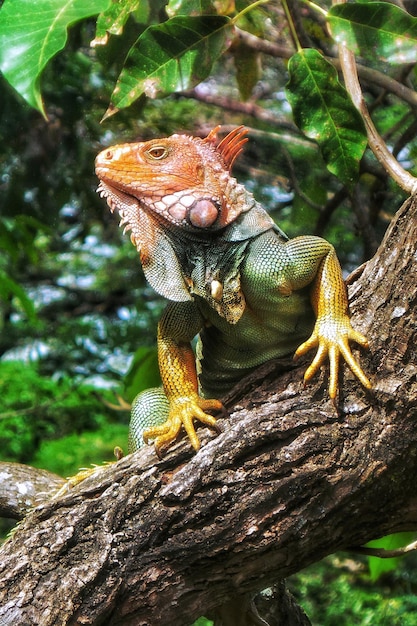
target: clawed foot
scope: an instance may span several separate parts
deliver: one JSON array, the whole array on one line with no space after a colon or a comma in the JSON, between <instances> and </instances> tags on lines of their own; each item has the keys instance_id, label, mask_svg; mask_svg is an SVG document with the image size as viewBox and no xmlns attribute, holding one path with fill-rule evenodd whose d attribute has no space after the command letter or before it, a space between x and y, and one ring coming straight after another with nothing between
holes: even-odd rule
<instances>
[{"instance_id":1,"label":"clawed foot","mask_svg":"<svg viewBox=\"0 0 417 626\"><path fill-rule=\"evenodd\" d=\"M170 410L167 420L161 425L149 428L143 434L143 438L147 444L150 439L155 439L154 446L158 457L161 457L163 449L166 448L177 439L182 426L183 426L195 450L199 450L200 442L196 433L193 421L197 420L220 433L220 429L215 418L205 411L226 412L221 402L217 400L206 400L196 395L192 398L186 397L180 397L170 401Z\"/></svg>"},{"instance_id":2,"label":"clawed foot","mask_svg":"<svg viewBox=\"0 0 417 626\"><path fill-rule=\"evenodd\" d=\"M58 499L62 496L66 495L69 491L88 478L105 470L115 462L113 461L106 461L101 465L93 465L89 468L81 468L74 476L68 477L62 487L54 493L51 499ZM124 457L123 451L118 445L114 449L114 454L117 461Z\"/></svg>"},{"instance_id":3,"label":"clawed foot","mask_svg":"<svg viewBox=\"0 0 417 626\"><path fill-rule=\"evenodd\" d=\"M63 496L67 494L75 487L88 478L101 472L107 468L112 462L108 462L104 464L99 466L95 465L89 468L83 468L78 471L75 475L67 478L63 486L57 491L53 495L51 499L53 500L58 499Z\"/></svg>"},{"instance_id":4,"label":"clawed foot","mask_svg":"<svg viewBox=\"0 0 417 626\"><path fill-rule=\"evenodd\" d=\"M304 381L307 382L317 373L324 361L328 358L330 365L330 370L329 393L330 398L335 399L338 388L338 379L340 355L342 356L354 374L360 381L365 388L370 389L372 385L360 366L354 358L350 348L349 341L354 341L363 347L368 349L368 341L365 336L352 328L349 318L347 317L340 320L317 320L313 333L309 339L298 347L295 353L295 358L305 354L311 349L317 347L317 352L313 361L304 374Z\"/></svg>"}]
</instances>

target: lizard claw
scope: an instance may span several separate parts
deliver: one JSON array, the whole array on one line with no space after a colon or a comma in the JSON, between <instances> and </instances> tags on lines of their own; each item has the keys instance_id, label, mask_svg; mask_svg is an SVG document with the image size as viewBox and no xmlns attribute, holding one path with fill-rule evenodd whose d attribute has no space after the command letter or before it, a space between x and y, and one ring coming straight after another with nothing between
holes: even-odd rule
<instances>
[{"instance_id":1,"label":"lizard claw","mask_svg":"<svg viewBox=\"0 0 417 626\"><path fill-rule=\"evenodd\" d=\"M368 341L366 337L351 327L349 318L347 316L339 320L317 320L316 325L312 334L309 339L298 347L293 358L296 358L307 353L311 348L318 347L317 352L312 362L304 374L304 381L307 382L317 373L321 366L328 357L330 366L329 395L334 400L337 394L340 355L342 356L355 376L357 377L365 388L369 389L372 385L353 355L349 344L349 340L354 341L363 347L368 348Z\"/></svg>"},{"instance_id":2,"label":"lizard claw","mask_svg":"<svg viewBox=\"0 0 417 626\"><path fill-rule=\"evenodd\" d=\"M177 439L182 426L183 426L195 450L200 449L200 442L196 433L193 421L197 420L214 429L219 433L220 429L215 418L205 411L219 411L224 412L225 410L221 402L213 399L203 399L195 393L195 397L181 397L171 400L169 413L167 419L163 424L149 428L143 433L143 437L146 443L151 439L155 439L154 445L157 455L161 458L163 449L167 447Z\"/></svg>"}]
</instances>

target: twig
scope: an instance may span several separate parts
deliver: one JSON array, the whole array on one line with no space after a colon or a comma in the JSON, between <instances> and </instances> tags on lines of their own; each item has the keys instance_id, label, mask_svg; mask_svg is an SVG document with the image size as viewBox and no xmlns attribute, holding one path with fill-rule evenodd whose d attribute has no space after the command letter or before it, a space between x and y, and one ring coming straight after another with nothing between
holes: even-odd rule
<instances>
[{"instance_id":1,"label":"twig","mask_svg":"<svg viewBox=\"0 0 417 626\"><path fill-rule=\"evenodd\" d=\"M276 115L267 111L262 107L251 102L244 102L221 96L213 95L203 91L200 87L190 91L181 92L181 96L187 97L234 112L242 113L267 123L275 127L284 128L293 132L300 133L296 126L283 119L279 119Z\"/></svg>"},{"instance_id":2,"label":"twig","mask_svg":"<svg viewBox=\"0 0 417 626\"><path fill-rule=\"evenodd\" d=\"M391 550L387 550L382 548L374 548L363 546L356 547L352 547L350 550L360 554L364 554L370 556L375 556L381 558L394 558L403 556L408 553L417 551L417 541L415 541L404 547Z\"/></svg>"},{"instance_id":3,"label":"twig","mask_svg":"<svg viewBox=\"0 0 417 626\"><path fill-rule=\"evenodd\" d=\"M340 44L339 49L339 57L346 88L352 100L354 105L360 113L364 121L367 132L369 145L375 156L389 174L402 189L413 195L417 192L417 179L408 172L404 170L395 158L389 151L385 143L377 131L371 118L364 99L360 85L358 75L354 54L344 46ZM333 4L344 4L346 0L333 0Z\"/></svg>"}]
</instances>

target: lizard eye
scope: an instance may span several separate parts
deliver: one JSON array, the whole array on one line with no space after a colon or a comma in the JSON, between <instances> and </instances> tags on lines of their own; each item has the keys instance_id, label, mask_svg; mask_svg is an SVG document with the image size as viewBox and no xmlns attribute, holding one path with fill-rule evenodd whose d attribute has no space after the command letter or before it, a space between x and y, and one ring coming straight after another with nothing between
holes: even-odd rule
<instances>
[{"instance_id":1,"label":"lizard eye","mask_svg":"<svg viewBox=\"0 0 417 626\"><path fill-rule=\"evenodd\" d=\"M156 160L160 160L166 157L168 153L168 149L166 147L162 146L155 146L146 151L146 153L151 159Z\"/></svg>"}]
</instances>

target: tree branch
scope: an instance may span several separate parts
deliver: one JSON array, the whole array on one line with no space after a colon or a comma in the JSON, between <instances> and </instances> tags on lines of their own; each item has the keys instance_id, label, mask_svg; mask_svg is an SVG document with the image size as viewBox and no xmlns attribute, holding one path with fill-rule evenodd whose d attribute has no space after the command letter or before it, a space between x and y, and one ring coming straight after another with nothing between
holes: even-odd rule
<instances>
[{"instance_id":1,"label":"tree branch","mask_svg":"<svg viewBox=\"0 0 417 626\"><path fill-rule=\"evenodd\" d=\"M234 100L224 96L215 95L201 88L201 86L189 91L181 92L181 96L194 99L220 108L225 110L250 116L255 119L268 123L271 127L276 128L276 127L291 131L292 133L301 134L298 128L284 119L280 119L276 114L270 112L253 102L245 102L238 100Z\"/></svg>"},{"instance_id":2,"label":"tree branch","mask_svg":"<svg viewBox=\"0 0 417 626\"><path fill-rule=\"evenodd\" d=\"M21 519L35 506L48 498L47 494L57 490L64 484L64 479L50 472L17 463L0 462L0 516L16 519Z\"/></svg>"}]
</instances>

